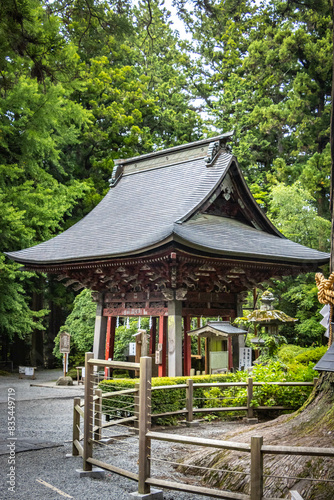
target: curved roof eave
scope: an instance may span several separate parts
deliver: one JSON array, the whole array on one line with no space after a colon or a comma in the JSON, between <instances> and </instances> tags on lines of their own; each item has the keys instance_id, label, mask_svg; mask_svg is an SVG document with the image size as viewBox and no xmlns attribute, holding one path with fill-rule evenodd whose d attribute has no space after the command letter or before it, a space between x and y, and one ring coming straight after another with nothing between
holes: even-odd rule
<instances>
[{"instance_id":1,"label":"curved roof eave","mask_svg":"<svg viewBox=\"0 0 334 500\"><path fill-rule=\"evenodd\" d=\"M281 255L278 253L274 253L269 254L267 248L263 246L258 247L266 251L257 250L256 253L252 250L246 251L242 251L234 249L222 248L217 245L206 246L204 243L200 243L193 238L183 236L180 226L175 226L173 240L183 246L188 247L206 254L206 255L221 256L226 258L246 260L255 260L268 263L280 263L290 265L308 265L319 266L327 264L329 259L329 254L304 247L285 238L283 240L295 246L296 249L302 249L308 253L307 251L310 251L310 255L301 256ZM272 238L277 238L276 236L272 236ZM208 240L204 235L204 239ZM260 230L258 233L262 233Z\"/></svg>"},{"instance_id":2,"label":"curved roof eave","mask_svg":"<svg viewBox=\"0 0 334 500\"><path fill-rule=\"evenodd\" d=\"M66 259L44 260L37 260L21 257L19 254L23 251L11 252L4 252L5 255L19 263L29 266L39 266L43 267L47 266L51 267L57 265L75 264L96 261L102 261L127 257L132 257L139 256L150 251L163 246L173 241L173 231L171 230L168 235L159 239L155 242L137 249L130 249L129 251L125 252L109 254L102 254L97 257L94 256L80 257L76 259L71 257Z\"/></svg>"}]
</instances>

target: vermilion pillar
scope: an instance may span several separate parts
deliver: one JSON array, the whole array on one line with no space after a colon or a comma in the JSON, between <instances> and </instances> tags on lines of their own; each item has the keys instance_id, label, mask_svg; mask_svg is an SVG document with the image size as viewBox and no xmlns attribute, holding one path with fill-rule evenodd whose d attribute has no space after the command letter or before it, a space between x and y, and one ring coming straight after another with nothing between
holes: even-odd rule
<instances>
[{"instance_id":1,"label":"vermilion pillar","mask_svg":"<svg viewBox=\"0 0 334 500\"><path fill-rule=\"evenodd\" d=\"M105 359L108 360L109 358L113 359L114 355L115 332L116 326L116 317L110 316L108 316L107 325L106 339L105 354ZM108 370L109 369L105 368L105 375L107 378L108 374Z\"/></svg>"},{"instance_id":2,"label":"vermilion pillar","mask_svg":"<svg viewBox=\"0 0 334 500\"><path fill-rule=\"evenodd\" d=\"M161 377L165 377L167 374L167 335L168 317L163 316L159 316L159 344L161 344L162 348L162 362L158 367L158 376Z\"/></svg>"},{"instance_id":3,"label":"vermilion pillar","mask_svg":"<svg viewBox=\"0 0 334 500\"><path fill-rule=\"evenodd\" d=\"M188 334L187 332L190 331L190 316L186 316L183 318L184 322L184 376L188 376L190 375L191 363L191 338Z\"/></svg>"}]
</instances>

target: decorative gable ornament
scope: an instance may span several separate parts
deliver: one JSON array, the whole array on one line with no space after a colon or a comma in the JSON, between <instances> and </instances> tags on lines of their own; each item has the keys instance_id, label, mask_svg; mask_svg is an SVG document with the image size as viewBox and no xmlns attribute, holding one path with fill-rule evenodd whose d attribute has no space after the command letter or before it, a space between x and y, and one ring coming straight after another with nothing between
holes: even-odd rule
<instances>
[{"instance_id":1,"label":"decorative gable ornament","mask_svg":"<svg viewBox=\"0 0 334 500\"><path fill-rule=\"evenodd\" d=\"M219 141L215 141L210 143L208 149L207 154L207 158L206 156L205 161L207 165L208 166L212 165L212 164L218 153L220 148L220 143Z\"/></svg>"}]
</instances>

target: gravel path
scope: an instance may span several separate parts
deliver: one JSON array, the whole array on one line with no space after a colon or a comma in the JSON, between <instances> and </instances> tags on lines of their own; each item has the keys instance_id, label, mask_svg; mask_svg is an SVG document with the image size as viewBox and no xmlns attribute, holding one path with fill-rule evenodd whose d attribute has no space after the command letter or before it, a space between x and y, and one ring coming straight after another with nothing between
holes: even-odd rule
<instances>
[{"instance_id":1,"label":"gravel path","mask_svg":"<svg viewBox=\"0 0 334 500\"><path fill-rule=\"evenodd\" d=\"M0 378L0 445L0 499L36 500L73 498L77 500L100 500L104 498L111 500L131 499L130 493L137 490L137 483L107 471L104 479L80 478L77 469L82 468L82 458L65 456L71 452L73 397L83 395L83 386L68 388L37 387L30 384L44 384L49 381L58 379L62 372L51 370L38 373L35 381L18 379L18 374ZM119 440L115 446L102 447L98 446L94 451L94 455L122 468L137 471L137 436ZM163 431L174 433L215 438L245 426L239 423L229 423L214 422L201 424L199 428L180 427ZM152 445L152 456L178 462L186 450L184 445L154 441ZM169 480L192 482L194 478L185 478L171 465L153 461L152 470L154 476ZM9 435L7 420L7 405L8 389L15 389L16 442ZM15 492L9 491L8 474L10 470L10 449L6 450L7 445L14 442L16 447L15 464ZM187 493L164 490L164 500L200 500L208 497ZM52 447L38 449L30 449L47 445ZM31 451L20 451L25 446Z\"/></svg>"}]
</instances>

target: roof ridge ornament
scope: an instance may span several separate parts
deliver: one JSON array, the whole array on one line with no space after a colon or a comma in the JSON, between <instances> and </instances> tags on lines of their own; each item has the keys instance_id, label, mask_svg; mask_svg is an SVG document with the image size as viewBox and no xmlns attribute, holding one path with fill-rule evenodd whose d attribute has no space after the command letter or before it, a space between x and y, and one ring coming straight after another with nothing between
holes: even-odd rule
<instances>
[{"instance_id":1,"label":"roof ridge ornament","mask_svg":"<svg viewBox=\"0 0 334 500\"><path fill-rule=\"evenodd\" d=\"M220 149L220 141L214 141L210 143L209 144L207 154L205 161L207 165L207 167L212 165L212 164L218 153Z\"/></svg>"},{"instance_id":2,"label":"roof ridge ornament","mask_svg":"<svg viewBox=\"0 0 334 500\"><path fill-rule=\"evenodd\" d=\"M120 179L123 173L124 167L124 166L117 163L117 160L115 160L115 164L112 172L112 176L109 180L109 185L110 187L114 187Z\"/></svg>"}]
</instances>

